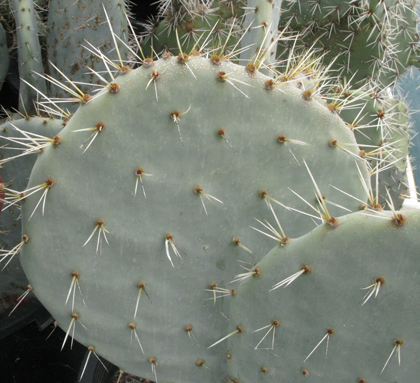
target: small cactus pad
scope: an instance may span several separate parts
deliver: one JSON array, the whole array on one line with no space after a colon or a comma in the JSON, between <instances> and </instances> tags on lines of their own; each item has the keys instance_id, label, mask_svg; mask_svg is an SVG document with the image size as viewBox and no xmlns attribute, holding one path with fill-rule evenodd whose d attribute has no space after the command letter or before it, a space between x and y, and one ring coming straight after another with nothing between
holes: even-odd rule
<instances>
[{"instance_id":1,"label":"small cactus pad","mask_svg":"<svg viewBox=\"0 0 420 383\"><path fill-rule=\"evenodd\" d=\"M274 248L256 265L260 270L259 278L249 278L237 286L237 294L231 299L230 327L241 326L246 330L239 336L229 338L228 347L231 357L228 362L229 375L238 382L304 382L306 376L314 383L335 382L415 382L420 372L418 357L420 353L420 336L418 331L418 318L420 314L419 291L418 235L420 228L420 210L405 210L395 212L357 212L338 218L340 224L334 229L323 225L302 237L292 240L288 246Z\"/></svg>"},{"instance_id":2,"label":"small cactus pad","mask_svg":"<svg viewBox=\"0 0 420 383\"><path fill-rule=\"evenodd\" d=\"M22 155L25 149L29 151L38 144L51 144L53 136L54 138L62 127L63 120L33 117L6 121L0 124L0 161L2 181L0 181L0 189L7 188L7 196L13 190L20 191L26 188L32 168L41 150L35 150L30 154ZM1 212L0 221L0 246L3 251L3 255L17 246L22 240L21 203L9 205L7 201L2 205L5 210ZM11 297L16 298L22 293L22 289L27 287L27 279L22 270L18 255L12 258L7 256L0 264L0 297ZM12 160L8 160L15 156L22 156ZM27 137L33 138L32 143ZM41 142L40 137L46 139ZM2 311L0 306L0 316Z\"/></svg>"},{"instance_id":3,"label":"small cactus pad","mask_svg":"<svg viewBox=\"0 0 420 383\"><path fill-rule=\"evenodd\" d=\"M49 62L49 71L53 78L64 83L68 80L80 83L78 85L83 93L89 93L90 88L89 84L97 80L91 69L97 72L105 72L107 67L104 65L103 61L96 57L99 53L107 55L110 60L127 59L127 53L128 49L124 44L128 45L128 29L124 2L112 0L105 3L98 0L93 0L86 3L69 0L55 0L50 2L48 22L49 30L47 41L47 47ZM68 97L69 95L63 88L51 83L49 87L50 97ZM73 111L78 107L70 104L69 108ZM114 41L118 44L118 50L113 49ZM112 32L108 24L108 19L112 27ZM112 33L116 34L117 38L113 37ZM97 51L92 47L99 47Z\"/></svg>"}]
</instances>

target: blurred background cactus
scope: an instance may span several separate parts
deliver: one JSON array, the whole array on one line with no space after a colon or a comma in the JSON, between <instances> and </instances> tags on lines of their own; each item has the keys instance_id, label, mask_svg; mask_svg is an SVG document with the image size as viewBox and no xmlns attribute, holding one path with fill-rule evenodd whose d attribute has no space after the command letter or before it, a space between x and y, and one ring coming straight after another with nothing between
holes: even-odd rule
<instances>
[{"instance_id":1,"label":"blurred background cactus","mask_svg":"<svg viewBox=\"0 0 420 383\"><path fill-rule=\"evenodd\" d=\"M416 163L416 76L420 60L415 1L390 1L160 0L146 16L122 1L6 0L0 4L0 80L3 120L0 126L0 162L2 209L0 221L0 293L4 302L0 325L27 299L36 296L66 333L63 348L74 338L87 347L86 360L81 369L81 379L89 362L100 354L124 371L161 382L227 381L296 382L309 375L317 382L334 379L339 370L351 381L415 381L420 341L409 330L420 309L412 289L405 295L404 280L415 280L419 212L402 211L405 199L418 200L411 170ZM356 334L371 332L373 339L363 336L367 363L339 358L315 359L308 368L304 354L317 337L314 322L328 316L320 335L326 342L348 323L340 304L356 313L357 325L336 343L349 355L358 347ZM392 320L384 301L370 311L364 307L385 283L401 310ZM317 291L346 297L331 307L317 304ZM308 282L279 299L274 290L299 278ZM361 303L354 300L359 289L346 290L353 279L369 292ZM407 347L413 357L405 357L399 369L390 358ZM275 280L282 269L292 273L283 283ZM327 282L341 267L352 272ZM405 256L395 261L397 250L404 249ZM380 332L389 332L395 339L385 339ZM315 291L315 297L305 295L305 291ZM311 249L305 257L299 249ZM276 339L285 330L284 340Z\"/></svg>"}]
</instances>

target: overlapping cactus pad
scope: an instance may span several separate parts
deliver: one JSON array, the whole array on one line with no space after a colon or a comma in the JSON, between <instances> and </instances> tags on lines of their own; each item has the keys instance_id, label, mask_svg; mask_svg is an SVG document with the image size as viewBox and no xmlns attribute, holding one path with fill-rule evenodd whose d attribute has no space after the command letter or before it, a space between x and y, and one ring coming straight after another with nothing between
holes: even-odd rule
<instances>
[{"instance_id":1,"label":"overlapping cactus pad","mask_svg":"<svg viewBox=\"0 0 420 383\"><path fill-rule=\"evenodd\" d=\"M229 374L235 382L303 382L307 376L310 382L416 382L419 371L420 336L417 330L420 307L418 300L418 237L420 212L406 209L399 212L358 212L339 218L339 226L333 230L321 226L302 237L292 240L288 246L273 249L258 264L259 278L248 278L237 287L237 294L231 299L230 328L233 332L236 326L242 326L244 332L235 334L228 339L231 357L228 362Z\"/></svg>"},{"instance_id":2,"label":"overlapping cactus pad","mask_svg":"<svg viewBox=\"0 0 420 383\"><path fill-rule=\"evenodd\" d=\"M218 382L227 380L227 341L208 348L226 335L234 320L229 319L229 304L237 284L234 276L252 268L273 246L288 242L285 237L298 237L313 229L315 218L292 211L296 209L315 214L308 204L317 205L319 197L326 203L332 216L342 215L344 211L329 201L354 211L367 196L359 175L369 184L369 175L351 131L319 98L291 83L276 83L249 66L238 66L215 55L210 58L181 54L177 57L168 56L121 75L86 104L81 106L60 133L61 143L46 148L39 157L30 179L30 191L40 189L27 198L23 208L24 222L21 261L34 292L68 334L67 343L72 336L128 372L161 382ZM257 309L245 309L244 316L257 314ZM335 220L325 215L328 227L335 226ZM323 196L313 194L315 180ZM330 185L354 196L359 200L350 198ZM282 222L284 231L278 227L277 218ZM260 232L271 234L277 242ZM268 231L271 225L278 233Z\"/></svg>"},{"instance_id":3,"label":"overlapping cactus pad","mask_svg":"<svg viewBox=\"0 0 420 383\"><path fill-rule=\"evenodd\" d=\"M44 142L38 141L40 145L49 145L62 127L64 121L56 119L34 117L29 119L9 120L0 124L0 136L4 145L0 148L1 186L18 192L26 189L32 167L38 157L37 139L43 137ZM4 252L10 251L21 242L22 236L21 213L20 204L12 204L1 212L0 231L0 246ZM3 297L16 298L23 292L27 285L27 280L22 270L18 257L7 257L1 265L0 293ZM19 147L15 140L28 139L27 144L28 152L33 154L23 155L21 150L13 150L12 147ZM0 317L10 307L0 310ZM34 139L28 146L30 139ZM14 156L18 157L10 160Z\"/></svg>"}]
</instances>

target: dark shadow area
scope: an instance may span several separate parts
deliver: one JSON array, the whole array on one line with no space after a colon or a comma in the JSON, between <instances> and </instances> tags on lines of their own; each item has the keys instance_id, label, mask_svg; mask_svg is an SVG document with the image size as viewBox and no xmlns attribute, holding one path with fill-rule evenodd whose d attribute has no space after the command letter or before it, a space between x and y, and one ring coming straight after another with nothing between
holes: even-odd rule
<instances>
[{"instance_id":1,"label":"dark shadow area","mask_svg":"<svg viewBox=\"0 0 420 383\"><path fill-rule=\"evenodd\" d=\"M50 325L42 331L39 330L39 325L34 322L0 340L0 361L1 383L74 383L78 380L79 370L87 349L75 340L71 351L70 347L70 339L68 339L62 351L60 351L66 333L57 327L54 331L54 324Z\"/></svg>"}]
</instances>

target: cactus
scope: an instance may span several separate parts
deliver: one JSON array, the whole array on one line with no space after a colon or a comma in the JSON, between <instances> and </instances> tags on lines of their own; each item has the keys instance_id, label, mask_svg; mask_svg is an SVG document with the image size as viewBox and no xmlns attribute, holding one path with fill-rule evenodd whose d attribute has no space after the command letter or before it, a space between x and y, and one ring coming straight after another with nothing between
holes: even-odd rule
<instances>
[{"instance_id":1,"label":"cactus","mask_svg":"<svg viewBox=\"0 0 420 383\"><path fill-rule=\"evenodd\" d=\"M196 0L188 2L175 0L176 1L160 1L158 14L156 18L152 18L147 21L142 23L143 28L142 35L142 47L145 57L151 58L156 53L160 54L165 51L176 53L182 44L182 49L186 52L196 49L199 42L204 43L203 35L207 35L211 30L213 35L211 43L213 48L217 48L228 44L236 45L241 29L241 25L244 15L243 7L247 4L243 0L224 1L215 1L210 4ZM226 41L228 35L230 38Z\"/></svg>"},{"instance_id":2,"label":"cactus","mask_svg":"<svg viewBox=\"0 0 420 383\"><path fill-rule=\"evenodd\" d=\"M60 0L51 2L49 11L48 24L50 32L47 36L47 52L49 60L49 71L52 76L61 83L68 81L81 84L78 86L84 94L89 92L89 84L96 81L94 72L101 72L106 70L104 62L98 58L95 49L97 49L111 60L121 59L126 61L128 48L123 44L128 44L128 26L125 14L124 3L114 1L106 3L106 13L101 11L102 1L90 1L86 6L79 2ZM49 92L50 97L59 98L64 98L68 96L62 87L51 82ZM79 105L76 97L75 104L71 105L71 112L75 111ZM116 36L111 34L108 22L112 23L112 28ZM118 50L114 50L114 40L117 44Z\"/></svg>"},{"instance_id":3,"label":"cactus","mask_svg":"<svg viewBox=\"0 0 420 383\"><path fill-rule=\"evenodd\" d=\"M411 305L419 286L416 276L418 268L417 244L416 235L419 229L419 211L405 210L398 212L384 211L379 214L354 213L340 218L338 227L333 230L325 226L316 228L305 236L292 240L288 246L274 248L256 265L260 270L259 278L250 278L240 283L230 305L230 331L241 325L245 330L241 333L228 339L228 347L231 357L228 361L228 369L231 380L244 381L273 382L281 380L289 382L301 382L306 375L314 382L334 381L338 374L345 381L362 382L415 381L419 370L415 355L419 353L420 339L412 330L420 309L420 305Z\"/></svg>"},{"instance_id":4,"label":"cactus","mask_svg":"<svg viewBox=\"0 0 420 383\"><path fill-rule=\"evenodd\" d=\"M39 150L34 151L29 149L33 154L22 156L22 151L10 149L14 147L19 149L19 140L28 136L33 138L32 147L37 147L38 143L35 141L38 135L52 139L62 127L62 120L35 117L28 119L8 120L0 124L0 136L3 142L7 142L6 146L0 148L0 159L2 179L2 189L6 188L18 191L26 189L30 174L37 157ZM1 264L2 272L0 282L0 295L1 297L12 301L16 299L26 290L28 282L20 264L18 257L11 257ZM21 208L19 204L8 206L2 213L0 222L1 238L1 248L5 251L10 251L21 242L22 234ZM5 310L9 314L13 308L13 304Z\"/></svg>"},{"instance_id":5,"label":"cactus","mask_svg":"<svg viewBox=\"0 0 420 383\"><path fill-rule=\"evenodd\" d=\"M159 382L233 381L298 382L307 375L324 382L339 373L357 381L413 380L416 372L409 359L396 373L391 358L378 369L383 352L371 353L384 345L383 340L364 338L367 362L359 351L351 362L329 351L327 363L316 354L304 355L308 341L317 339L317 324L308 322L305 309L335 321L322 329L318 339L350 350L357 338L349 326L344 339L339 337L347 309L359 315L355 332L394 330L387 353L399 356L408 344L414 356L420 342L405 335L420 307L401 286L416 273L414 255L419 212L399 212L401 191L406 187L405 166L410 126L406 104L385 94L391 77L375 81L375 89L334 77L332 57L318 55L313 48L299 53L295 46L284 61L284 43L298 41L278 30L281 2L249 1L245 8L241 1L160 1L160 23L141 44L127 32L133 32L122 6L92 4L92 10L80 2L70 11L58 0L50 2L49 27L45 28L46 54L50 61L49 74L36 76L50 83L35 96L23 98L27 118L5 124L23 126L33 122L27 107L38 97L37 114L60 117L67 122L59 134L40 133L28 148L29 132L1 142L20 146L24 156L0 163L3 168L14 162L19 169L32 167L16 162L37 157L28 185L15 190L9 181L17 178L18 170L6 177L2 168L3 219L6 210L21 205L23 229L18 242L0 251L1 265L19 257L33 293L47 307L66 334L62 347L70 347L74 338L86 346L90 354L101 355L125 371ZM103 31L79 27L84 12L113 30L106 39L116 48L111 59L104 47ZM400 311L392 318L382 305L373 312L365 309L387 288ZM317 270L321 270L309 300L293 288L303 280L310 284ZM287 295L269 289L278 282L273 277L291 270ZM368 285L363 307L340 296L353 298ZM404 261L395 260L394 251L404 248ZM384 275L369 274L379 264ZM81 45L86 38L83 49L72 51L68 46ZM293 326L301 324L305 330L300 336ZM284 325L290 329L281 342ZM319 299L320 290L331 299ZM84 36L68 33L74 28ZM335 275L348 268L352 273ZM414 21L404 13L409 26ZM57 40L63 31L63 45ZM74 70L86 64L90 69ZM395 167L398 177L389 171Z\"/></svg>"},{"instance_id":6,"label":"cactus","mask_svg":"<svg viewBox=\"0 0 420 383\"><path fill-rule=\"evenodd\" d=\"M311 213L291 191L312 183L303 161L311 161L311 175L324 186L331 183L361 199L365 197L354 157L338 148L329 147L328 142L332 137L341 142L352 142L352 133L339 118L314 99L305 100L301 90L288 83L277 89L266 89L267 76L257 73L249 74L244 67L227 62L216 65L209 59L194 56L187 63L173 57L157 60L152 67L141 67L119 77L115 82L118 92L114 94L108 90L80 108L61 132L62 142L57 147L49 146L40 156L32 173L29 188L40 188L39 192L28 197L23 207L23 216L33 216L24 224L23 232L30 240L22 246L21 261L36 295L51 311L61 327L68 328L74 323L74 313L88 330L76 325L76 338L125 370L151 379L155 379L148 358L158 357L158 379L168 380L175 374L188 381L216 379L225 361L224 354L215 349L205 350L227 327L226 319L220 313L224 304L216 298L226 289L233 270L239 271L237 256L249 262L249 255L231 241L235 236L257 256L270 248L272 241L247 226L263 229L253 218L275 223L273 198L281 198L281 204ZM304 233L314 226L312 220L279 206L279 214L290 223L292 232ZM105 298L117 303L111 318L104 312L97 317L101 292L109 281L108 272L116 273L113 292ZM358 209L359 203L331 188L324 191L324 198L352 210ZM74 304L63 305L75 274L85 300L76 292ZM50 225L54 226L54 240L47 244L42 234ZM150 300L143 293L136 316L135 310L139 287L142 282ZM122 350L130 347L130 335L139 340L129 358ZM131 95L135 89L145 89L158 72L160 78L135 98ZM132 111L124 123L117 111L125 108ZM300 197L313 202L314 197L310 187ZM39 282L47 278L64 283L51 285ZM208 369L195 366L197 357L204 361ZM265 100L257 107L253 101L257 95ZM119 267L113 270L112 261L117 256ZM190 302L188 310L180 303L185 299ZM60 301L56 307L48 305L48 301ZM191 337L184 328L193 325ZM101 331L94 329L97 321L101 322ZM155 341L160 333L165 342ZM362 170L365 164L361 158L358 164ZM45 198L45 214L40 213ZM279 142L278 136L285 136L285 142ZM61 247L60 256L53 249ZM115 355L124 355L122 359L115 359ZM366 168L363 173L368 183Z\"/></svg>"},{"instance_id":7,"label":"cactus","mask_svg":"<svg viewBox=\"0 0 420 383\"><path fill-rule=\"evenodd\" d=\"M355 83L367 83L373 86L382 88L395 83L396 79L411 65L419 66L419 60L417 43L419 39L416 27L417 19L415 8L416 2L391 0L381 1L370 1L345 2L337 1L287 1L282 4L283 12L279 26L298 33L299 44L309 46L313 44L322 52L326 53L325 60L327 64L334 62L333 67L349 78L353 77Z\"/></svg>"},{"instance_id":8,"label":"cactus","mask_svg":"<svg viewBox=\"0 0 420 383\"><path fill-rule=\"evenodd\" d=\"M408 108L404 102L393 98L387 99L381 99L371 92L355 91L339 89L340 102L357 104L357 108L350 108L342 110L340 115L354 133L356 139L361 150L361 154L369 163L372 176L371 183L376 203L386 207L386 200L390 199L395 209L400 209L407 194L408 184L406 170L409 140L409 132L410 124L408 119L409 115Z\"/></svg>"},{"instance_id":9,"label":"cactus","mask_svg":"<svg viewBox=\"0 0 420 383\"><path fill-rule=\"evenodd\" d=\"M34 102L38 97L38 91L46 95L46 83L42 78L35 75L35 73L43 73L43 69L40 45L38 37L38 27L36 19L36 15L33 0L13 0L12 2L15 15L15 20L17 28L17 40L19 48L19 73L21 77L20 90L21 110L30 115L34 114L36 110Z\"/></svg>"}]
</instances>

